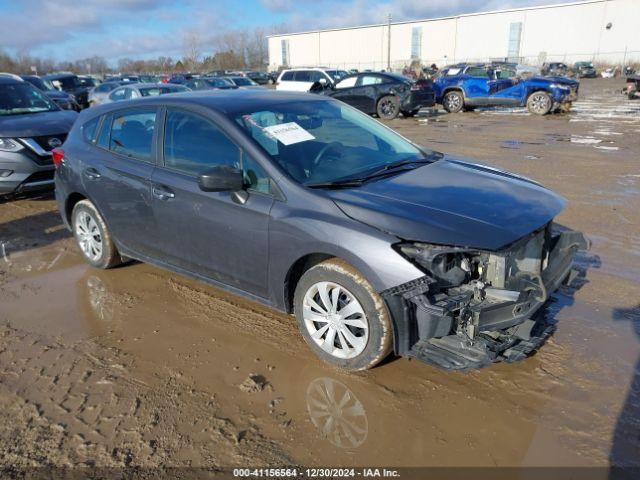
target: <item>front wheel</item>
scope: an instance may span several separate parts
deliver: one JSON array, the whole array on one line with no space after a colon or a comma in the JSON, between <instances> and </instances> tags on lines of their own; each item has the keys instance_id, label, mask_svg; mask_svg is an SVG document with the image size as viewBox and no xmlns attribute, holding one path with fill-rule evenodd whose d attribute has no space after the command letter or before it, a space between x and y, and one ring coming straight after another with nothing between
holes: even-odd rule
<instances>
[{"instance_id":1,"label":"front wheel","mask_svg":"<svg viewBox=\"0 0 640 480\"><path fill-rule=\"evenodd\" d=\"M310 269L302 276L296 288L294 300L294 309L301 333L314 352L325 361L348 370L364 370L373 367L388 355L392 346L392 331L389 313L383 301L367 280L351 266L338 259L332 259L321 263Z\"/></svg>"},{"instance_id":2,"label":"front wheel","mask_svg":"<svg viewBox=\"0 0 640 480\"><path fill-rule=\"evenodd\" d=\"M376 111L379 118L386 120L391 120L396 118L400 112L400 104L399 100L396 96L392 95L388 95L383 97L378 101Z\"/></svg>"},{"instance_id":3,"label":"front wheel","mask_svg":"<svg viewBox=\"0 0 640 480\"><path fill-rule=\"evenodd\" d=\"M547 92L542 91L538 91L531 94L527 100L527 107L530 112L537 115L545 115L550 112L553 106L553 101L551 97Z\"/></svg>"},{"instance_id":4,"label":"front wheel","mask_svg":"<svg viewBox=\"0 0 640 480\"><path fill-rule=\"evenodd\" d=\"M461 92L457 91L451 91L446 93L443 99L442 103L445 110L450 113L457 113L461 111L464 107L464 98Z\"/></svg>"}]
</instances>

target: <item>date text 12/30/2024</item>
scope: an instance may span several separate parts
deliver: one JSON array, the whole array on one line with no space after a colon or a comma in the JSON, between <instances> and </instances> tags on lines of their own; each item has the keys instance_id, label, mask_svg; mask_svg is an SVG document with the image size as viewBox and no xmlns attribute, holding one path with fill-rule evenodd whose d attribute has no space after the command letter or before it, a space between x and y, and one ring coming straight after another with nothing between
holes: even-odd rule
<instances>
[{"instance_id":1,"label":"date text 12/30/2024","mask_svg":"<svg viewBox=\"0 0 640 480\"><path fill-rule=\"evenodd\" d=\"M315 478L354 478L358 477L367 478L399 478L400 474L397 470L384 468L361 468L357 469L351 468L306 468L302 469L294 468L258 468L254 469L248 468L233 469L233 476L240 478L294 478L298 477Z\"/></svg>"}]
</instances>

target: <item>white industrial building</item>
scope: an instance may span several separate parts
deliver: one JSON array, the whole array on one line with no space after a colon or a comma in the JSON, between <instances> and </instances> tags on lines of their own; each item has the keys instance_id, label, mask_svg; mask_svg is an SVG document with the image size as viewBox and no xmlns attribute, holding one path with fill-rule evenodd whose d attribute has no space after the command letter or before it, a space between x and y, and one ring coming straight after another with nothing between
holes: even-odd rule
<instances>
[{"instance_id":1,"label":"white industrial building","mask_svg":"<svg viewBox=\"0 0 640 480\"><path fill-rule=\"evenodd\" d=\"M274 70L284 66L322 66L338 68L387 69L400 70L414 60L420 60L424 66L435 63L439 66L464 61L512 60L532 65L539 65L546 61L590 61L603 64L625 64L640 62L640 0L588 0L578 2L477 13L431 19L273 35L268 37L269 67Z\"/></svg>"}]
</instances>

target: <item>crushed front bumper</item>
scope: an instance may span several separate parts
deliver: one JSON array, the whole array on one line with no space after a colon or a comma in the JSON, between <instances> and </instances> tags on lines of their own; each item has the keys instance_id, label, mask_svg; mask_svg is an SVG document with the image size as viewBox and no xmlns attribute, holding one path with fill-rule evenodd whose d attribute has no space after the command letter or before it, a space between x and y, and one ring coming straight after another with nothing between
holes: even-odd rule
<instances>
[{"instance_id":1,"label":"crushed front bumper","mask_svg":"<svg viewBox=\"0 0 640 480\"><path fill-rule=\"evenodd\" d=\"M556 328L541 318L536 319L534 314L549 300L551 294L563 284L570 284L578 273L572 268L573 254L580 249L588 249L589 243L581 233L565 229L554 237L553 247L548 251L545 268L539 275L528 273L519 281L520 293L488 287L479 295L477 290L466 288L451 288L443 292L429 276L389 289L381 293L392 315L394 331L394 348L396 354L416 358L426 363L450 370L463 370L483 367L495 361L515 361L526 357L538 349Z\"/></svg>"}]
</instances>

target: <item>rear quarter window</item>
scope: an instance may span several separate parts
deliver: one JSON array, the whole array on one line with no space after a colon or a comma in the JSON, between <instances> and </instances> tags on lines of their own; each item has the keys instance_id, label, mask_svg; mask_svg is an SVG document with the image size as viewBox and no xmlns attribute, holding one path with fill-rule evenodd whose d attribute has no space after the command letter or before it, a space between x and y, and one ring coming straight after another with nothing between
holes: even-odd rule
<instances>
[{"instance_id":1,"label":"rear quarter window","mask_svg":"<svg viewBox=\"0 0 640 480\"><path fill-rule=\"evenodd\" d=\"M95 139L96 135L97 128L99 123L100 117L97 117L90 120L82 125L82 136L85 141L93 144Z\"/></svg>"}]
</instances>

